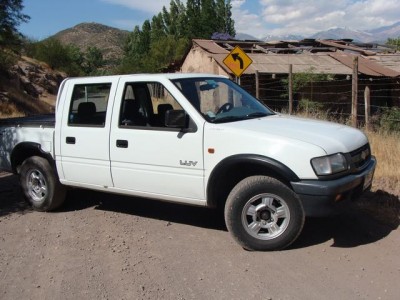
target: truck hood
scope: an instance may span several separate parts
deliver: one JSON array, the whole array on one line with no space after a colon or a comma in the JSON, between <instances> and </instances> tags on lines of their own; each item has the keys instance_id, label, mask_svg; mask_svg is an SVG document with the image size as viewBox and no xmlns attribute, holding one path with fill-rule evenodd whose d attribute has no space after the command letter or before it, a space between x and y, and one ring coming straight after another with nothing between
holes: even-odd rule
<instances>
[{"instance_id":1,"label":"truck hood","mask_svg":"<svg viewBox=\"0 0 400 300\"><path fill-rule=\"evenodd\" d=\"M223 124L227 127L238 132L240 131L244 134L259 134L263 135L276 136L280 138L287 138L304 142L315 145L321 148L328 154L340 152L346 153L354 150L366 144L368 141L367 137L359 130L345 125L331 122L308 119L277 114L272 116Z\"/></svg>"}]
</instances>

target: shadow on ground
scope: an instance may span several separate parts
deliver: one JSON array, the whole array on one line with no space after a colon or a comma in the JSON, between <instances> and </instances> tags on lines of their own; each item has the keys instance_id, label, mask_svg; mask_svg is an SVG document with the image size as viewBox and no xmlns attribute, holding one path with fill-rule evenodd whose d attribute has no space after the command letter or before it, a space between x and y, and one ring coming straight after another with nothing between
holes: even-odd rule
<instances>
[{"instance_id":1,"label":"shadow on ground","mask_svg":"<svg viewBox=\"0 0 400 300\"><path fill-rule=\"evenodd\" d=\"M94 206L96 210L110 211L154 219L162 220L168 222L184 224L205 228L220 230L226 230L225 224L223 218L223 214L216 210L200 207L191 206L148 199L135 197L130 197L77 189L69 191L66 203L61 209L60 212L64 211L79 210Z\"/></svg>"},{"instance_id":2,"label":"shadow on ground","mask_svg":"<svg viewBox=\"0 0 400 300\"><path fill-rule=\"evenodd\" d=\"M290 248L292 249L305 248L332 240L332 247L353 247L373 243L384 238L399 227L400 202L397 196L381 191L369 192L356 202L350 203L342 213L334 217L318 218L307 218L303 231L298 239ZM93 207L98 210L109 211L165 221L167 222L185 224L203 228L226 231L222 213L218 211L199 207L195 207L134 197L129 197L78 189L69 190L65 204L56 213L60 213L86 209ZM1 176L0 181L0 217L15 213L23 214L32 210L26 205L18 184L18 178L14 176Z\"/></svg>"},{"instance_id":3,"label":"shadow on ground","mask_svg":"<svg viewBox=\"0 0 400 300\"><path fill-rule=\"evenodd\" d=\"M14 175L2 173L0 177L0 218L7 215L15 213L22 214L33 211L23 197L22 191L19 184L18 177Z\"/></svg>"},{"instance_id":4,"label":"shadow on ground","mask_svg":"<svg viewBox=\"0 0 400 300\"><path fill-rule=\"evenodd\" d=\"M309 218L307 219L303 230L298 240L292 247L299 248L315 245L333 239L331 247L339 247L343 248L354 247L375 242L385 237L400 226L400 200L398 196L379 190L374 192L368 191L360 198L353 202L347 203L341 207L341 213L335 216L323 218Z\"/></svg>"}]
</instances>

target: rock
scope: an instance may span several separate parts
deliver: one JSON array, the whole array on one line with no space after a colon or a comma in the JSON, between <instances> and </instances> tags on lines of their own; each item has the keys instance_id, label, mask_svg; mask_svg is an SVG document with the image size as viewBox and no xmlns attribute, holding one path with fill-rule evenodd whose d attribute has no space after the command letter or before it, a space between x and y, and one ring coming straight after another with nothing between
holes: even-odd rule
<instances>
[{"instance_id":1,"label":"rock","mask_svg":"<svg viewBox=\"0 0 400 300\"><path fill-rule=\"evenodd\" d=\"M44 64L32 59L25 57L21 57L17 64L12 67L9 72L10 78L14 81L16 88L23 90L27 94L35 98L39 98L41 96L46 92L52 95L57 95L59 85L67 76L65 73L53 70Z\"/></svg>"}]
</instances>

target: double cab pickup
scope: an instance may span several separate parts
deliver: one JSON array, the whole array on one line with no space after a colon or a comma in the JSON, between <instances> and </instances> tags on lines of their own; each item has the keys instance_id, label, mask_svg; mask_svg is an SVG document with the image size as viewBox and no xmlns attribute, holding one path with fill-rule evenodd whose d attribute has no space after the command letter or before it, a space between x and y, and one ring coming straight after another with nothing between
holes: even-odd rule
<instances>
[{"instance_id":1,"label":"double cab pickup","mask_svg":"<svg viewBox=\"0 0 400 300\"><path fill-rule=\"evenodd\" d=\"M18 174L25 197L37 211L49 211L57 209L64 201L68 187L76 187L140 197L223 209L226 225L235 240L243 247L250 250L272 250L283 249L295 241L302 230L306 215L320 214L340 201L357 197L371 186L376 160L372 155L367 137L359 130L344 125L283 115L273 111L226 77L207 74L147 74L77 78L63 80L58 93L55 114L0 120L0 168Z\"/></svg>"}]
</instances>

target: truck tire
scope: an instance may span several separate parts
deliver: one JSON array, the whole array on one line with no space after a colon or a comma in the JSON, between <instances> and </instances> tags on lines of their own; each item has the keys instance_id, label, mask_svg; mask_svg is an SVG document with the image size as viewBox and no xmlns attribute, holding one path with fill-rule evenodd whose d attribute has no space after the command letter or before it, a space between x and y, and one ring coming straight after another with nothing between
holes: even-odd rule
<instances>
[{"instance_id":1,"label":"truck tire","mask_svg":"<svg viewBox=\"0 0 400 300\"><path fill-rule=\"evenodd\" d=\"M279 250L287 247L294 242L301 232L304 224L305 216L303 207L299 198L291 189L281 182L273 178L265 176L253 176L244 179L235 186L229 195L226 202L224 212L226 225L229 231L237 242L244 248L248 250L266 251L271 250Z\"/></svg>"},{"instance_id":2,"label":"truck tire","mask_svg":"<svg viewBox=\"0 0 400 300\"><path fill-rule=\"evenodd\" d=\"M53 168L47 160L38 156L34 156L25 160L22 165L20 171L20 180L24 195L27 200L36 211L51 211L57 209L64 201L66 193L65 187L61 185Z\"/></svg>"}]
</instances>

